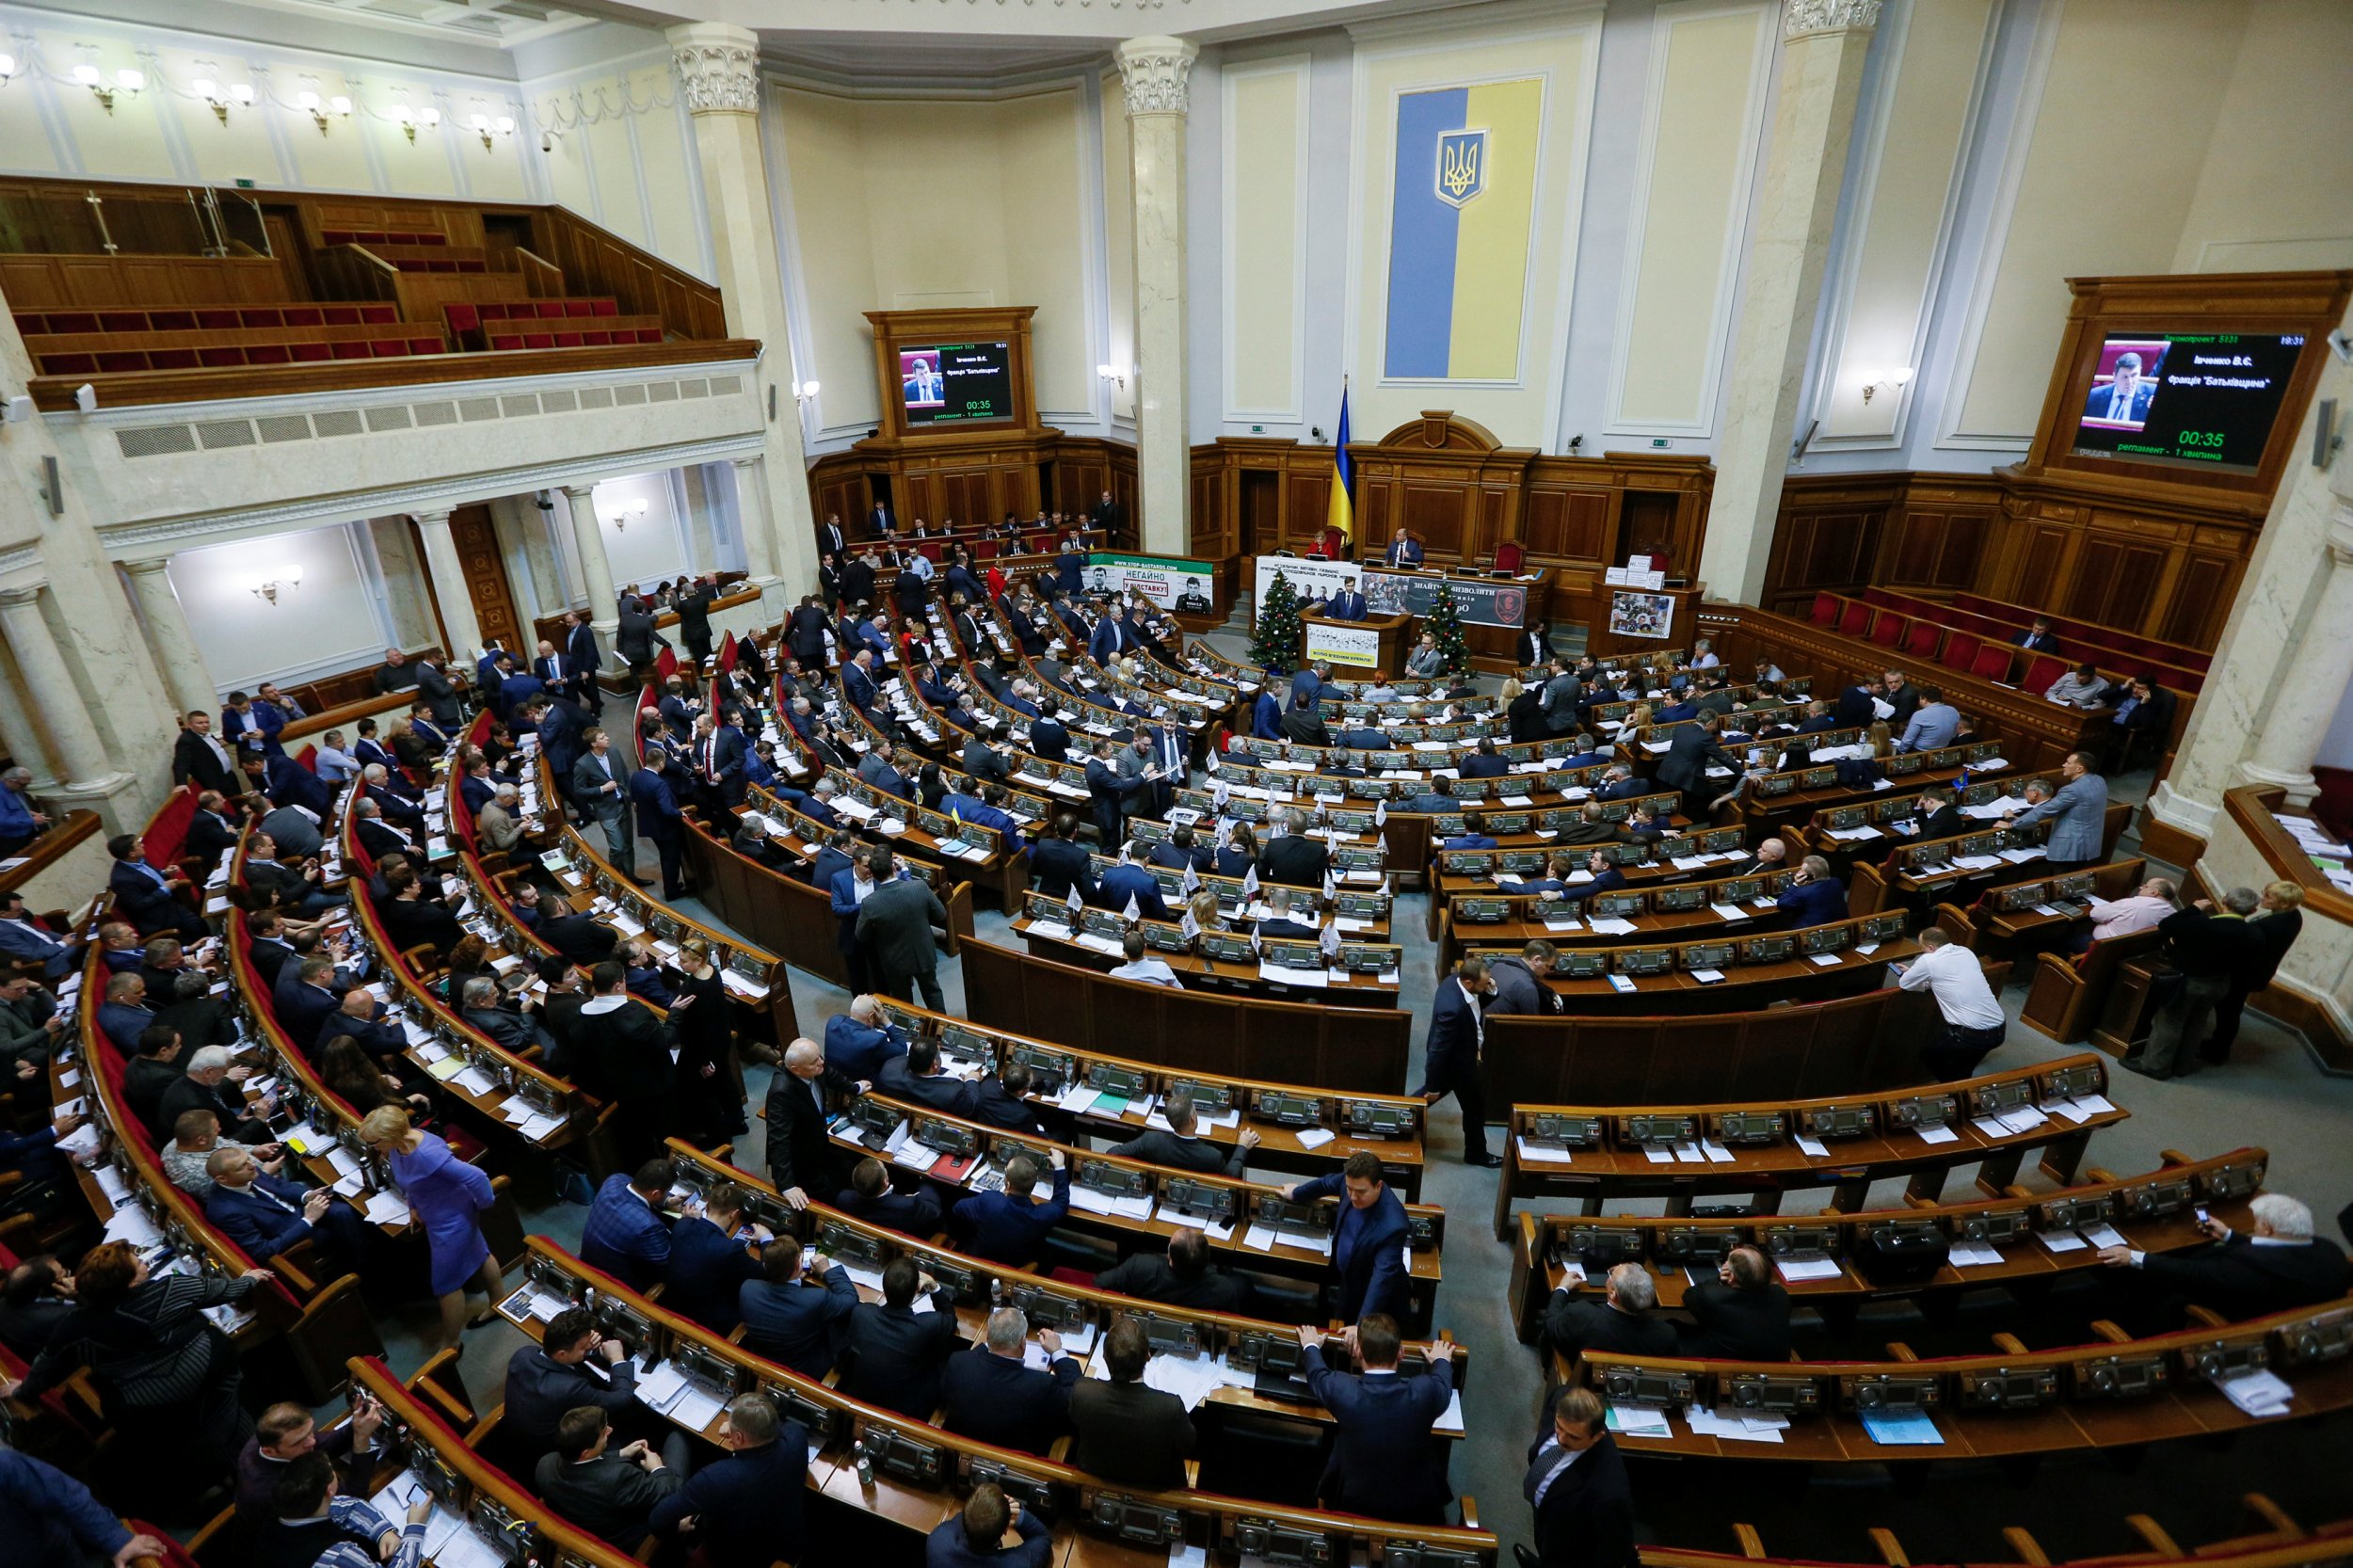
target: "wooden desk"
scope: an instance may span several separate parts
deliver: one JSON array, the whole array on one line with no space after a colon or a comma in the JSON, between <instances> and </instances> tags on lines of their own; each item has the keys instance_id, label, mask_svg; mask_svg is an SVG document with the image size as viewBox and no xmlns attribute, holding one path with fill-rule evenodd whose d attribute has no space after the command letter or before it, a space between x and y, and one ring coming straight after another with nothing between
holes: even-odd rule
<instances>
[{"instance_id":1,"label":"wooden desk","mask_svg":"<svg viewBox=\"0 0 2353 1568\"><path fill-rule=\"evenodd\" d=\"M1337 975L1322 968L1300 971L1314 983L1270 979L1263 966L1213 958L1198 952L1147 949L1147 955L1163 961L1181 982L1195 989L1322 1005L1393 1008L1398 1005L1401 979L1395 970L1381 976L1358 973ZM1011 929L1022 936L1032 953L1064 965L1098 970L1125 963L1124 954L1106 953L1080 939L1085 935L1024 914L1011 922Z\"/></svg>"}]
</instances>

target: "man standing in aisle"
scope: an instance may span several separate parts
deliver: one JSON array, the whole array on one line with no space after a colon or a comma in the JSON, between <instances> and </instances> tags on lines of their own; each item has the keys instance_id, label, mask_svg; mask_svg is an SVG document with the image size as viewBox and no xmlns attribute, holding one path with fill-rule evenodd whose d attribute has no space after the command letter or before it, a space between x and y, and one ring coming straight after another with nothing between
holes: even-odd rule
<instances>
[{"instance_id":1,"label":"man standing in aisle","mask_svg":"<svg viewBox=\"0 0 2353 1568\"><path fill-rule=\"evenodd\" d=\"M1426 1043L1425 1082L1417 1094L1433 1106L1449 1093L1455 1094L1462 1112L1465 1163L1477 1167L1497 1167L1503 1161L1487 1148L1482 1073L1484 1000L1494 993L1496 984L1483 959L1474 955L1463 959L1452 977L1439 985Z\"/></svg>"}]
</instances>

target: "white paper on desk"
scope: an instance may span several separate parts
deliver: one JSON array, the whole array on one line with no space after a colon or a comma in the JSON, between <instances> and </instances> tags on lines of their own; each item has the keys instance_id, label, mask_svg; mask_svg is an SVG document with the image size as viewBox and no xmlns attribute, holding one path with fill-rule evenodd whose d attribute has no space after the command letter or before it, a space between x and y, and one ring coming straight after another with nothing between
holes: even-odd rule
<instances>
[{"instance_id":1,"label":"white paper on desk","mask_svg":"<svg viewBox=\"0 0 2353 1568\"><path fill-rule=\"evenodd\" d=\"M1519 1136L1516 1140L1519 1155L1523 1161L1548 1163L1567 1165L1573 1163L1573 1152L1565 1147L1548 1145L1533 1142L1525 1136Z\"/></svg>"},{"instance_id":2,"label":"white paper on desk","mask_svg":"<svg viewBox=\"0 0 2353 1568\"><path fill-rule=\"evenodd\" d=\"M1607 1407L1607 1419L1609 1430L1621 1435L1671 1440L1674 1434L1667 1412L1664 1408L1611 1402Z\"/></svg>"},{"instance_id":3,"label":"white paper on desk","mask_svg":"<svg viewBox=\"0 0 2353 1568\"><path fill-rule=\"evenodd\" d=\"M1947 1126L1923 1126L1914 1129L1926 1144L1940 1145L1959 1142L1959 1132Z\"/></svg>"},{"instance_id":4,"label":"white paper on desk","mask_svg":"<svg viewBox=\"0 0 2353 1568\"><path fill-rule=\"evenodd\" d=\"M692 1432L700 1432L724 1408L721 1400L688 1383L670 1402L665 1413L679 1425Z\"/></svg>"},{"instance_id":5,"label":"white paper on desk","mask_svg":"<svg viewBox=\"0 0 2353 1568\"><path fill-rule=\"evenodd\" d=\"M1461 1390L1457 1388L1451 1392L1448 1408L1433 1424L1433 1430L1438 1432L1460 1432L1465 1431Z\"/></svg>"},{"instance_id":6,"label":"white paper on desk","mask_svg":"<svg viewBox=\"0 0 2353 1568\"><path fill-rule=\"evenodd\" d=\"M1336 1140L1337 1133L1327 1128L1308 1128L1300 1130L1297 1134L1297 1142L1301 1147L1312 1150L1322 1146Z\"/></svg>"},{"instance_id":7,"label":"white paper on desk","mask_svg":"<svg viewBox=\"0 0 2353 1568\"><path fill-rule=\"evenodd\" d=\"M1997 1266L2005 1261L2000 1250L1991 1245L1977 1242L1958 1241L1951 1244L1946 1261L1955 1268L1985 1267Z\"/></svg>"},{"instance_id":8,"label":"white paper on desk","mask_svg":"<svg viewBox=\"0 0 2353 1568\"><path fill-rule=\"evenodd\" d=\"M1721 903L1711 903L1709 906L1710 911L1721 920L1728 921L1745 921L1751 918L1736 905Z\"/></svg>"},{"instance_id":9,"label":"white paper on desk","mask_svg":"<svg viewBox=\"0 0 2353 1568\"><path fill-rule=\"evenodd\" d=\"M1978 1116L1972 1118L1972 1126L1984 1137L1990 1140L1998 1141L2011 1136L2011 1130L1993 1116Z\"/></svg>"},{"instance_id":10,"label":"white paper on desk","mask_svg":"<svg viewBox=\"0 0 2353 1568\"><path fill-rule=\"evenodd\" d=\"M2078 1234L2093 1246L2098 1248L2118 1247L2129 1247L2129 1240L2111 1224L2105 1221L2078 1227Z\"/></svg>"},{"instance_id":11,"label":"white paper on desk","mask_svg":"<svg viewBox=\"0 0 2353 1568\"><path fill-rule=\"evenodd\" d=\"M339 1176L348 1176L359 1172L360 1168L359 1160L345 1149L339 1145L328 1150L326 1157L330 1166Z\"/></svg>"},{"instance_id":12,"label":"white paper on desk","mask_svg":"<svg viewBox=\"0 0 2353 1568\"><path fill-rule=\"evenodd\" d=\"M477 1096L488 1096L496 1091L495 1086L478 1067L469 1065L448 1080L456 1087Z\"/></svg>"},{"instance_id":13,"label":"white paper on desk","mask_svg":"<svg viewBox=\"0 0 2353 1568\"><path fill-rule=\"evenodd\" d=\"M1727 1163L1736 1162L1736 1157L1728 1148L1713 1141L1703 1140L1701 1146L1710 1163Z\"/></svg>"},{"instance_id":14,"label":"white paper on desk","mask_svg":"<svg viewBox=\"0 0 2353 1568\"><path fill-rule=\"evenodd\" d=\"M104 1240L110 1241L122 1241L142 1249L155 1244L163 1239L161 1231L144 1209L135 1205L125 1204L117 1208L104 1228Z\"/></svg>"},{"instance_id":15,"label":"white paper on desk","mask_svg":"<svg viewBox=\"0 0 2353 1568\"><path fill-rule=\"evenodd\" d=\"M2065 1253L2086 1248L2090 1244L2073 1230L2045 1230L2035 1233L2045 1248L2054 1253Z\"/></svg>"},{"instance_id":16,"label":"white paper on desk","mask_svg":"<svg viewBox=\"0 0 2353 1568\"><path fill-rule=\"evenodd\" d=\"M1074 1084L1066 1088L1057 1101L1059 1108L1075 1114L1080 1114L1089 1112L1102 1096L1099 1090L1081 1084Z\"/></svg>"},{"instance_id":17,"label":"white paper on desk","mask_svg":"<svg viewBox=\"0 0 2353 1568\"><path fill-rule=\"evenodd\" d=\"M1206 1545L1180 1544L1170 1545L1167 1560L1169 1568L1207 1568Z\"/></svg>"},{"instance_id":18,"label":"white paper on desk","mask_svg":"<svg viewBox=\"0 0 2353 1568\"><path fill-rule=\"evenodd\" d=\"M636 1380L633 1392L636 1399L657 1410L665 1410L685 1384L684 1376L672 1363L664 1362L660 1366L648 1370Z\"/></svg>"},{"instance_id":19,"label":"white paper on desk","mask_svg":"<svg viewBox=\"0 0 2353 1568\"><path fill-rule=\"evenodd\" d=\"M70 1156L90 1155L97 1152L100 1140L96 1123L85 1123L71 1133L57 1140L55 1146L60 1151Z\"/></svg>"},{"instance_id":20,"label":"white paper on desk","mask_svg":"<svg viewBox=\"0 0 2353 1568\"><path fill-rule=\"evenodd\" d=\"M1593 920L1590 924L1594 933L1600 935L1623 935L1632 933L1638 929L1634 922L1617 917L1600 917Z\"/></svg>"},{"instance_id":21,"label":"white paper on desk","mask_svg":"<svg viewBox=\"0 0 2353 1568\"><path fill-rule=\"evenodd\" d=\"M1842 1274L1841 1265L1834 1258L1804 1259L1785 1259L1778 1260L1776 1267L1785 1282L1795 1283L1806 1280L1836 1278Z\"/></svg>"},{"instance_id":22,"label":"white paper on desk","mask_svg":"<svg viewBox=\"0 0 2353 1568\"><path fill-rule=\"evenodd\" d=\"M112 1165L100 1165L92 1170L93 1178L110 1204L120 1206L127 1200L129 1193L127 1182Z\"/></svg>"},{"instance_id":23,"label":"white paper on desk","mask_svg":"<svg viewBox=\"0 0 2353 1568\"><path fill-rule=\"evenodd\" d=\"M1705 1154L1695 1141L1673 1144L1673 1153L1675 1160L1680 1163L1706 1163Z\"/></svg>"},{"instance_id":24,"label":"white paper on desk","mask_svg":"<svg viewBox=\"0 0 2353 1568\"><path fill-rule=\"evenodd\" d=\"M407 1224L410 1217L410 1209L406 1201L397 1192L386 1191L374 1193L369 1197L365 1210L365 1218L370 1224Z\"/></svg>"},{"instance_id":25,"label":"white paper on desk","mask_svg":"<svg viewBox=\"0 0 2353 1568\"><path fill-rule=\"evenodd\" d=\"M525 1138L536 1142L544 1139L562 1126L566 1118L557 1114L539 1112L534 1114L519 1126L518 1131Z\"/></svg>"},{"instance_id":26,"label":"white paper on desk","mask_svg":"<svg viewBox=\"0 0 2353 1568\"><path fill-rule=\"evenodd\" d=\"M1675 1160L1674 1151L1671 1145L1656 1144L1642 1145L1646 1160L1653 1164L1673 1164Z\"/></svg>"},{"instance_id":27,"label":"white paper on desk","mask_svg":"<svg viewBox=\"0 0 2353 1568\"><path fill-rule=\"evenodd\" d=\"M2288 1414L2293 1393L2292 1387L2271 1370L2252 1368L2217 1381L2217 1384L2235 1406L2248 1416L2260 1418Z\"/></svg>"},{"instance_id":28,"label":"white paper on desk","mask_svg":"<svg viewBox=\"0 0 2353 1568\"><path fill-rule=\"evenodd\" d=\"M1321 968L1297 969L1262 959L1259 966L1259 978L1263 981L1309 988L1327 988L1329 982L1328 972Z\"/></svg>"},{"instance_id":29,"label":"white paper on desk","mask_svg":"<svg viewBox=\"0 0 2353 1568\"><path fill-rule=\"evenodd\" d=\"M2041 1111L2033 1106L2023 1105L2002 1112L1997 1118L2011 1133L2026 1134L2046 1124L2049 1118Z\"/></svg>"}]
</instances>

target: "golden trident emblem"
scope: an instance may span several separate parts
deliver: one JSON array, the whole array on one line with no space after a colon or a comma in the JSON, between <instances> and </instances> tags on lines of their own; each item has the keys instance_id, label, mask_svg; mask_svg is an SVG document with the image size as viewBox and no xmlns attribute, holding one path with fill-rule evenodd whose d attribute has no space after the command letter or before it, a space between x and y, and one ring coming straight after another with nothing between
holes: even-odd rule
<instances>
[{"instance_id":1,"label":"golden trident emblem","mask_svg":"<svg viewBox=\"0 0 2353 1568\"><path fill-rule=\"evenodd\" d=\"M1443 133L1440 138L1437 195L1441 200L1459 208L1483 191L1483 158L1488 137L1484 129Z\"/></svg>"}]
</instances>

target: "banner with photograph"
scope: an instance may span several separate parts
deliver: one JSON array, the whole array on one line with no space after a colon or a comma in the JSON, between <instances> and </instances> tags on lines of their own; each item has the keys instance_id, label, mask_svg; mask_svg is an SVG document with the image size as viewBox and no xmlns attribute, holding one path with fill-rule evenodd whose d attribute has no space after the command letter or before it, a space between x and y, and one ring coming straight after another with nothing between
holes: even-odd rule
<instances>
[{"instance_id":1,"label":"banner with photograph","mask_svg":"<svg viewBox=\"0 0 2353 1568\"><path fill-rule=\"evenodd\" d=\"M1089 554L1085 582L1087 592L1120 596L1131 590L1142 593L1160 609L1195 614L1212 614L1214 592L1214 567L1207 562L1097 552Z\"/></svg>"},{"instance_id":2,"label":"banner with photograph","mask_svg":"<svg viewBox=\"0 0 2353 1568\"><path fill-rule=\"evenodd\" d=\"M1675 596L1619 590L1612 594L1609 626L1611 632L1618 635L1665 640L1673 635L1675 606Z\"/></svg>"},{"instance_id":3,"label":"banner with photograph","mask_svg":"<svg viewBox=\"0 0 2353 1568\"><path fill-rule=\"evenodd\" d=\"M1254 604L1263 604L1276 571L1281 572L1305 602L1329 598L1353 580L1366 596L1369 612L1378 616L1403 613L1421 618L1431 614L1441 583L1450 587L1463 623L1517 630L1526 624L1529 607L1529 585L1524 581L1424 572L1394 572L1349 562L1262 555L1255 558Z\"/></svg>"}]
</instances>

